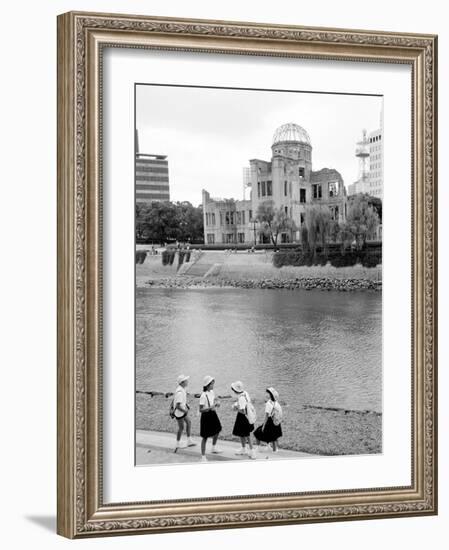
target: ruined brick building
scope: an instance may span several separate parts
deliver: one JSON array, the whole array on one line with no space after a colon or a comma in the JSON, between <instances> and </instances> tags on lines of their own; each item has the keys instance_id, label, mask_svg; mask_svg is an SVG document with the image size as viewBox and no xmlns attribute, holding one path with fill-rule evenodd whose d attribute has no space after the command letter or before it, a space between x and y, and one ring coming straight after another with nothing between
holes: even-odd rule
<instances>
[{"instance_id":1,"label":"ruined brick building","mask_svg":"<svg viewBox=\"0 0 449 550\"><path fill-rule=\"evenodd\" d=\"M346 192L343 180L339 172L332 168L312 169L312 146L308 132L298 124L289 123L281 126L274 133L271 149L271 160L250 159L250 181L251 195L249 200L217 199L211 198L207 191L203 189L204 236L206 244L256 244L269 242L256 218L259 205L263 203L271 203L277 211L282 210L294 223L294 229L285 231L280 234L279 242L298 242L300 238L300 228L305 220L305 210L307 205L315 204L326 205L330 210L332 218L339 222L344 222L346 215Z\"/></svg>"}]
</instances>

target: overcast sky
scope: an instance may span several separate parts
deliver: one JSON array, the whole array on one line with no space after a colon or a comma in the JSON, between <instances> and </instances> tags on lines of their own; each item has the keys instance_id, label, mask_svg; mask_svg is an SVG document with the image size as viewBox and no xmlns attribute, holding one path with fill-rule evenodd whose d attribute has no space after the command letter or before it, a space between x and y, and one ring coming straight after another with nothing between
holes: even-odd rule
<instances>
[{"instance_id":1,"label":"overcast sky","mask_svg":"<svg viewBox=\"0 0 449 550\"><path fill-rule=\"evenodd\" d=\"M283 124L292 122L304 127L312 140L312 169L334 168L340 172L347 186L355 181L358 175L358 159L354 156L356 142L360 139L364 127L368 132L379 128L382 103L381 97L287 92L270 92L254 90L216 89L138 85L136 92L136 125L139 132L140 153L168 155L171 201L189 201L196 205L201 203L201 189L206 189L214 197L243 199L242 180L242 168L249 165L249 159L255 158L270 161L272 138L276 129Z\"/></svg>"}]
</instances>

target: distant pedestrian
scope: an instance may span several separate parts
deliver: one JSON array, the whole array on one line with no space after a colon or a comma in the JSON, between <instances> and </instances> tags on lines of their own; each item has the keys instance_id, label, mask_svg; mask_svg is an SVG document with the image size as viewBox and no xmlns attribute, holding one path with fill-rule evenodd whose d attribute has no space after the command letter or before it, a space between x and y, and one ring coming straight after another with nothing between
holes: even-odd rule
<instances>
[{"instance_id":1,"label":"distant pedestrian","mask_svg":"<svg viewBox=\"0 0 449 550\"><path fill-rule=\"evenodd\" d=\"M254 460L256 457L252 444L250 433L254 430L254 424L256 419L255 410L248 393L244 388L242 381L236 381L231 384L231 389L237 397L237 401L233 404L233 408L237 410L237 414L232 434L240 438L241 444L241 449L234 454L239 455L247 455ZM247 444L249 448L248 452L246 448Z\"/></svg>"},{"instance_id":2,"label":"distant pedestrian","mask_svg":"<svg viewBox=\"0 0 449 550\"><path fill-rule=\"evenodd\" d=\"M178 376L177 381L178 386L175 391L171 408L172 409L171 416L177 420L178 430L177 429L175 451L176 453L178 449L197 445L191 438L191 421L189 417L189 410L190 408L187 402L187 395L186 388L190 377L182 374ZM181 443L181 438L184 430L184 426L186 430L187 440L186 444Z\"/></svg>"},{"instance_id":3,"label":"distant pedestrian","mask_svg":"<svg viewBox=\"0 0 449 550\"><path fill-rule=\"evenodd\" d=\"M201 414L200 425L200 434L202 439L201 444L201 461L207 461L206 454L206 449L207 439L212 437L212 447L211 452L217 454L222 452L217 446L217 442L219 434L223 429L215 409L221 405L216 399L213 389L216 380L211 376L207 375L203 381L203 391L201 394L199 402L199 409Z\"/></svg>"},{"instance_id":4,"label":"distant pedestrian","mask_svg":"<svg viewBox=\"0 0 449 550\"><path fill-rule=\"evenodd\" d=\"M267 398L265 408L265 414L264 423L255 430L254 435L257 441L257 446L262 441L271 445L273 452L278 452L278 439L283 436L281 427L282 417L282 408L279 402L279 394L272 386L266 389Z\"/></svg>"}]
</instances>

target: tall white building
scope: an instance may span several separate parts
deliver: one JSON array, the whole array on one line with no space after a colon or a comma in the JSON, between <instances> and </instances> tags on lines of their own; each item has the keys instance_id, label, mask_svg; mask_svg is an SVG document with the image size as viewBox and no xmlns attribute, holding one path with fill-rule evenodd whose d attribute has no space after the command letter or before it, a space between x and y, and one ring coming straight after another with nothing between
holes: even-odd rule
<instances>
[{"instance_id":1,"label":"tall white building","mask_svg":"<svg viewBox=\"0 0 449 550\"><path fill-rule=\"evenodd\" d=\"M367 191L370 195L383 199L383 133L382 128L370 132L369 137L369 185Z\"/></svg>"}]
</instances>

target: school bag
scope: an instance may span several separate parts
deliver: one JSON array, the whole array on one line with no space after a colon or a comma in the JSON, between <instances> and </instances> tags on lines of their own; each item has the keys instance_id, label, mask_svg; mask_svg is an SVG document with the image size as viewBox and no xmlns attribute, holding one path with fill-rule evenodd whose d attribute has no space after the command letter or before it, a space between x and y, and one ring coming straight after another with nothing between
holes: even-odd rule
<instances>
[{"instance_id":1,"label":"school bag","mask_svg":"<svg viewBox=\"0 0 449 550\"><path fill-rule=\"evenodd\" d=\"M173 397L170 403L169 408L169 415L171 419L175 419L175 412L174 397Z\"/></svg>"},{"instance_id":2,"label":"school bag","mask_svg":"<svg viewBox=\"0 0 449 550\"><path fill-rule=\"evenodd\" d=\"M272 420L274 425L277 426L281 424L283 412L281 407L279 403L274 403L273 405L273 409L271 415Z\"/></svg>"},{"instance_id":3,"label":"school bag","mask_svg":"<svg viewBox=\"0 0 449 550\"><path fill-rule=\"evenodd\" d=\"M257 417L256 409L250 400L249 396L245 391L245 397L247 402L246 407L246 416L250 424L255 424Z\"/></svg>"}]
</instances>

